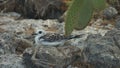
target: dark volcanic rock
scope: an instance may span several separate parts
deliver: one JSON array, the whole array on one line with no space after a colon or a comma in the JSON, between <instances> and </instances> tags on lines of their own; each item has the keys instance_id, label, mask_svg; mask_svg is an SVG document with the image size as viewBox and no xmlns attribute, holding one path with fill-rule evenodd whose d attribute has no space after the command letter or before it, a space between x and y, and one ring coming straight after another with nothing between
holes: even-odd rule
<instances>
[{"instance_id":1,"label":"dark volcanic rock","mask_svg":"<svg viewBox=\"0 0 120 68\"><path fill-rule=\"evenodd\" d=\"M115 26L118 30L119 28L120 30L120 16L116 19Z\"/></svg>"},{"instance_id":2,"label":"dark volcanic rock","mask_svg":"<svg viewBox=\"0 0 120 68\"><path fill-rule=\"evenodd\" d=\"M105 9L104 8L103 14L105 18L109 20L115 17L118 13L117 9L113 7L109 7Z\"/></svg>"},{"instance_id":3,"label":"dark volcanic rock","mask_svg":"<svg viewBox=\"0 0 120 68\"><path fill-rule=\"evenodd\" d=\"M2 0L2 1L0 0L0 11L3 12L16 12L20 13L23 17L29 18L42 19L57 19L63 14L66 9L64 8L67 8L66 4L62 1L64 0Z\"/></svg>"},{"instance_id":4,"label":"dark volcanic rock","mask_svg":"<svg viewBox=\"0 0 120 68\"><path fill-rule=\"evenodd\" d=\"M87 41L86 39L87 46L84 51L86 62L91 64L93 67L94 68L119 68L120 66L120 58L119 60L120 54L120 50L119 45L120 47L119 43L120 39L120 31L116 30L118 31L113 30L111 31L109 31L105 36L101 36L97 34L98 35L89 35Z\"/></svg>"}]
</instances>

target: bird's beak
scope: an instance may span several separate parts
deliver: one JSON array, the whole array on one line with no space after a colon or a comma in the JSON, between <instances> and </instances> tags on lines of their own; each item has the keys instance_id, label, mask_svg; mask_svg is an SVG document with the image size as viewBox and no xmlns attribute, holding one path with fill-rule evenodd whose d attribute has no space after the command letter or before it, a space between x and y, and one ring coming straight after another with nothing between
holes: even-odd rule
<instances>
[{"instance_id":1,"label":"bird's beak","mask_svg":"<svg viewBox=\"0 0 120 68\"><path fill-rule=\"evenodd\" d=\"M39 35L36 33L31 34L34 36L35 35Z\"/></svg>"}]
</instances>

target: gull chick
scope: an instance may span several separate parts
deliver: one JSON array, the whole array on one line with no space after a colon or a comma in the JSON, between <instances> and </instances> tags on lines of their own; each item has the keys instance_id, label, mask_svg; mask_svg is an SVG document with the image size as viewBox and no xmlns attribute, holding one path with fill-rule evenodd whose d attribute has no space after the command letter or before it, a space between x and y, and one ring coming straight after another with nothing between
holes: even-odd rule
<instances>
[{"instance_id":1,"label":"gull chick","mask_svg":"<svg viewBox=\"0 0 120 68\"><path fill-rule=\"evenodd\" d=\"M31 57L35 59L36 51L38 50L39 46L42 46L40 45L45 46L50 46L48 47L55 46L60 46L64 45L64 43L68 40L76 38L79 38L83 36L81 35L80 35L72 36L74 35L66 36L64 34L50 33L47 32L41 29L39 30L34 34L32 35L35 35L35 43L36 47L34 51L33 57Z\"/></svg>"}]
</instances>

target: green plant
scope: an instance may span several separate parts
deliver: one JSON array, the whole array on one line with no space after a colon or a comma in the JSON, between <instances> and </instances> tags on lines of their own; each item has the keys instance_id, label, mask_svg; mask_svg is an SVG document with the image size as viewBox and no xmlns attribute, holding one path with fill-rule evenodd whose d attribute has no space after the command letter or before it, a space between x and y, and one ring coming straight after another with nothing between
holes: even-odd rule
<instances>
[{"instance_id":1,"label":"green plant","mask_svg":"<svg viewBox=\"0 0 120 68\"><path fill-rule=\"evenodd\" d=\"M88 24L88 23L90 20L94 11L97 10L101 10L105 8L105 3L106 5L105 0L73 0L70 6L69 6L65 20L65 33L66 35L70 35L74 28L75 29L81 29L85 28Z\"/></svg>"}]
</instances>

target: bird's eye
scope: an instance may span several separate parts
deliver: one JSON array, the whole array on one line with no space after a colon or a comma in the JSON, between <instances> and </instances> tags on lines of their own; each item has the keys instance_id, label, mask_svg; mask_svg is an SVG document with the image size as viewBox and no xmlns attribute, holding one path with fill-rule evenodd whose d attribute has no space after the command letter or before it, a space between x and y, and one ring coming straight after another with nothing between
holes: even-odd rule
<instances>
[{"instance_id":1,"label":"bird's eye","mask_svg":"<svg viewBox=\"0 0 120 68\"><path fill-rule=\"evenodd\" d=\"M37 32L40 34L43 32L41 31Z\"/></svg>"}]
</instances>

